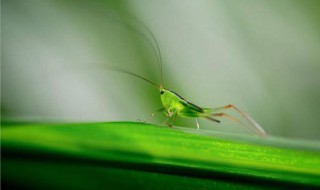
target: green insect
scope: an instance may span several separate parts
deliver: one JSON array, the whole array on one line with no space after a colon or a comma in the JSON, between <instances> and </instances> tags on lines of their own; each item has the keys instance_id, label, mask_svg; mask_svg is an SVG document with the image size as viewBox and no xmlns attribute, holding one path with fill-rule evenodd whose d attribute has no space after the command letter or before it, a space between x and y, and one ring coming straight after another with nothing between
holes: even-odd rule
<instances>
[{"instance_id":1,"label":"green insect","mask_svg":"<svg viewBox=\"0 0 320 190\"><path fill-rule=\"evenodd\" d=\"M153 116L157 113L164 113L167 117L164 123L167 123L171 128L175 120L178 116L181 117L195 118L197 129L200 129L198 118L203 118L215 122L220 123L220 120L216 119L223 117L232 120L249 129L261 136L266 136L265 130L246 113L242 111L232 104L221 107L215 108L204 108L196 105L186 100L182 97L176 93L171 90L167 89L163 86L162 79L162 67L161 54L159 46L152 32L146 27L143 25L151 38L153 42L152 44L147 38L147 41L157 56L157 60L159 65L161 82L159 85L141 76L126 70L121 69L113 67L108 68L114 70L124 73L128 74L143 80L151 84L159 89L160 98L162 103L163 107L159 109L155 112L151 114ZM232 109L236 111L248 121L250 125L245 124L236 118L227 114L222 111ZM146 39L144 35L141 31L136 28L133 28L130 24L130 28L135 30L139 34Z\"/></svg>"}]
</instances>

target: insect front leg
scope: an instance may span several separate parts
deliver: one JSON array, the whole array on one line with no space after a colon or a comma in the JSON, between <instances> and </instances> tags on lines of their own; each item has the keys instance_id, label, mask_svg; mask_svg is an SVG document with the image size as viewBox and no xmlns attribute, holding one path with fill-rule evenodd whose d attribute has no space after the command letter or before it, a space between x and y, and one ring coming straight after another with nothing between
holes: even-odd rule
<instances>
[{"instance_id":1,"label":"insect front leg","mask_svg":"<svg viewBox=\"0 0 320 190\"><path fill-rule=\"evenodd\" d=\"M147 122L157 114L165 112L165 107L164 109L163 107L159 109L150 114L150 116L143 122Z\"/></svg>"},{"instance_id":2,"label":"insect front leg","mask_svg":"<svg viewBox=\"0 0 320 190\"><path fill-rule=\"evenodd\" d=\"M166 124L167 122L167 121L171 119L171 121L169 122L168 126L171 127L172 127L172 125L173 121L172 121L174 117L175 116L170 117L168 114L166 118L162 123L162 125L166 125L168 124Z\"/></svg>"},{"instance_id":3,"label":"insect front leg","mask_svg":"<svg viewBox=\"0 0 320 190\"><path fill-rule=\"evenodd\" d=\"M166 111L164 107L161 108L157 110L151 114L151 117L154 117L156 114L161 113Z\"/></svg>"},{"instance_id":4,"label":"insect front leg","mask_svg":"<svg viewBox=\"0 0 320 190\"><path fill-rule=\"evenodd\" d=\"M175 121L178 114L176 113L178 112L176 112L172 115L171 120L169 124L169 127L172 127L174 122Z\"/></svg>"},{"instance_id":5,"label":"insect front leg","mask_svg":"<svg viewBox=\"0 0 320 190\"><path fill-rule=\"evenodd\" d=\"M167 116L166 118L162 123L162 125L166 125L166 123L170 117Z\"/></svg>"},{"instance_id":6,"label":"insect front leg","mask_svg":"<svg viewBox=\"0 0 320 190\"><path fill-rule=\"evenodd\" d=\"M172 127L173 124L176 119L177 115L179 115L176 113L178 113L177 111L173 112L171 112L170 108L165 112L167 116L167 117L163 123L164 125L168 120L172 119L171 120L168 125L170 127Z\"/></svg>"}]
</instances>

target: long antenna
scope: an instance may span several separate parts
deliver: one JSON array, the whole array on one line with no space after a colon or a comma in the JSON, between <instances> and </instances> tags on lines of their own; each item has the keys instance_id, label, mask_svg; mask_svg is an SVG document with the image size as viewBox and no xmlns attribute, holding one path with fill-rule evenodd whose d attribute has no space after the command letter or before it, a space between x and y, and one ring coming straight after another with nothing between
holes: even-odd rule
<instances>
[{"instance_id":1,"label":"long antenna","mask_svg":"<svg viewBox=\"0 0 320 190\"><path fill-rule=\"evenodd\" d=\"M153 47L154 50L157 55L158 59L158 61L160 69L160 81L161 83L159 84L163 85L163 79L162 62L161 51L158 43L157 42L157 41L154 35L151 30L142 23L141 24L150 35L152 39L156 46L156 49Z\"/></svg>"},{"instance_id":2,"label":"long antenna","mask_svg":"<svg viewBox=\"0 0 320 190\"><path fill-rule=\"evenodd\" d=\"M129 71L118 68L108 66L109 69L112 70L120 72L134 76L149 83L158 88L160 88L160 86L149 80L143 77Z\"/></svg>"},{"instance_id":3,"label":"long antenna","mask_svg":"<svg viewBox=\"0 0 320 190\"><path fill-rule=\"evenodd\" d=\"M130 23L123 20L113 15L107 15L116 21L123 24L123 25L128 27L135 32L145 39L145 41L149 44L156 55L160 70L160 84L162 87L163 81L163 73L161 51L156 39L154 35L150 29L144 24L136 19L130 19L131 21L136 23L136 25L139 24L144 30L147 34L146 35L145 33L136 26L134 26L134 23ZM149 38L147 38L147 35L151 38L151 40L151 42ZM136 74L132 73L130 74L132 74L136 76ZM127 73L129 74L130 73L126 71L126 73Z\"/></svg>"}]
</instances>

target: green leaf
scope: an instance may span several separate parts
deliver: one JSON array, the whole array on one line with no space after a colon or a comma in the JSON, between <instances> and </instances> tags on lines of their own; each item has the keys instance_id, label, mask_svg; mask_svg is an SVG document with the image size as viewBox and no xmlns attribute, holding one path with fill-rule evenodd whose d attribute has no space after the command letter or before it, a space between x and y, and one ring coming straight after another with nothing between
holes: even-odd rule
<instances>
[{"instance_id":1,"label":"green leaf","mask_svg":"<svg viewBox=\"0 0 320 190\"><path fill-rule=\"evenodd\" d=\"M82 189L121 188L133 189L140 188L165 189L210 189L214 187L223 189L230 188L245 189L267 188L320 187L320 142L293 140L271 137L264 138L251 136L233 135L214 132L182 128L171 128L142 123L126 122L110 122L108 123L48 124L2 123L2 173L3 183L11 186L43 189L44 188Z\"/></svg>"}]
</instances>

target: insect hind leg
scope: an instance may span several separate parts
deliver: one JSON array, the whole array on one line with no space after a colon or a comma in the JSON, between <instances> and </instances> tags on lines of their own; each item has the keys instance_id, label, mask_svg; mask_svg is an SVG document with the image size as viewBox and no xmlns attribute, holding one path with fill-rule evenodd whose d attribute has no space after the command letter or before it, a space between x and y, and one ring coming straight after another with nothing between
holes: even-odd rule
<instances>
[{"instance_id":1,"label":"insect hind leg","mask_svg":"<svg viewBox=\"0 0 320 190\"><path fill-rule=\"evenodd\" d=\"M250 130L251 130L253 129L249 127L242 122L236 118L225 113L218 113L211 115L214 117L224 117L228 119L238 123L245 127L246 128Z\"/></svg>"},{"instance_id":2,"label":"insect hind leg","mask_svg":"<svg viewBox=\"0 0 320 190\"><path fill-rule=\"evenodd\" d=\"M243 117L248 121L250 122L253 127L254 128L250 127L249 128L253 130L258 134L262 136L266 136L267 135L263 128L247 114L235 106L231 104L221 107L212 109L212 112L216 112L229 109L234 109L236 111ZM237 119L228 115L227 117L225 113L224 116L230 119L236 121L234 120L238 120ZM245 126L248 127L246 124ZM220 113L216 113L218 114ZM219 115L215 115L217 116ZM232 118L234 119L231 119Z\"/></svg>"}]
</instances>

